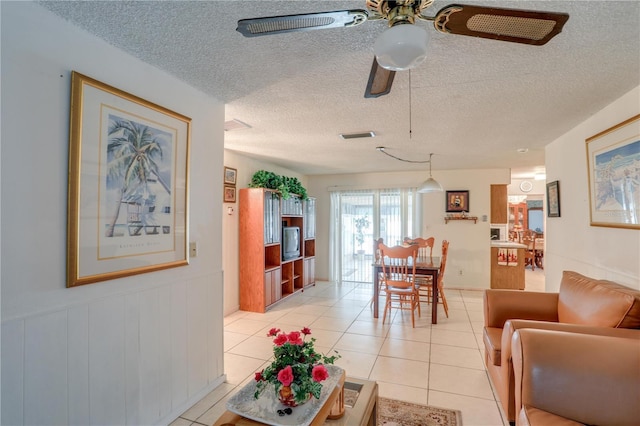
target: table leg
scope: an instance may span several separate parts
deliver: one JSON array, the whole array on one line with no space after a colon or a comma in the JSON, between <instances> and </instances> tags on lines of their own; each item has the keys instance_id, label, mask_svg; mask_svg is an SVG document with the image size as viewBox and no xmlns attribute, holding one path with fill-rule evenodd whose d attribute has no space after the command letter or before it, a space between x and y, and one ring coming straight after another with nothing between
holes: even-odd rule
<instances>
[{"instance_id":1,"label":"table leg","mask_svg":"<svg viewBox=\"0 0 640 426\"><path fill-rule=\"evenodd\" d=\"M432 324L437 324L438 297L438 287L437 283L438 279L438 275L437 271L432 271L432 296L433 294L432 303Z\"/></svg>"}]
</instances>

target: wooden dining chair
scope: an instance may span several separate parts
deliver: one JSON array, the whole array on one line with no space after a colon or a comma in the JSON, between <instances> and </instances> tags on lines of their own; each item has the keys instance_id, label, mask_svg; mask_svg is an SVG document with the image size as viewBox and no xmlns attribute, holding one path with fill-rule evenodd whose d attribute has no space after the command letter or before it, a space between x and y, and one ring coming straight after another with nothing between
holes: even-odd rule
<instances>
[{"instance_id":1,"label":"wooden dining chair","mask_svg":"<svg viewBox=\"0 0 640 426\"><path fill-rule=\"evenodd\" d=\"M433 248L435 242L435 237L423 238L419 237L415 238L404 237L404 244L415 245L419 247L418 256L421 258L432 258ZM431 275L424 275L416 274L416 283L419 287L419 291L420 301L424 301L428 304L430 299L429 296L431 289L433 278Z\"/></svg>"},{"instance_id":2,"label":"wooden dining chair","mask_svg":"<svg viewBox=\"0 0 640 426\"><path fill-rule=\"evenodd\" d=\"M441 261L438 273L438 301L432 301L432 286L428 284L427 290L428 296L428 300L436 303L441 303L443 306L448 319L448 305L445 294L444 289L444 277L448 255L449 243L447 240L443 240L442 244L441 253Z\"/></svg>"},{"instance_id":3,"label":"wooden dining chair","mask_svg":"<svg viewBox=\"0 0 640 426\"><path fill-rule=\"evenodd\" d=\"M380 252L379 245L383 243L383 238L379 238L374 241L374 245L373 249L374 257L374 263L378 263L380 260ZM382 272L380 272L378 278L378 292L379 296L383 295L385 291L385 286ZM370 307L372 307L374 302L373 297L370 303Z\"/></svg>"},{"instance_id":4,"label":"wooden dining chair","mask_svg":"<svg viewBox=\"0 0 640 426\"><path fill-rule=\"evenodd\" d=\"M529 264L534 272L536 263L536 254L535 243L536 245L535 237L531 236L523 236L522 242L526 247L524 251L524 263L525 269Z\"/></svg>"},{"instance_id":5,"label":"wooden dining chair","mask_svg":"<svg viewBox=\"0 0 640 426\"><path fill-rule=\"evenodd\" d=\"M420 316L420 308L418 288L415 283L415 260L418 250L418 246L399 246L389 247L380 242L379 247L381 259L380 260L382 268L383 280L385 287L385 308L383 318L383 324L385 323L387 315L390 315L392 307L402 310L410 310L411 314L412 325L415 329L415 311L418 310L418 316Z\"/></svg>"}]
</instances>

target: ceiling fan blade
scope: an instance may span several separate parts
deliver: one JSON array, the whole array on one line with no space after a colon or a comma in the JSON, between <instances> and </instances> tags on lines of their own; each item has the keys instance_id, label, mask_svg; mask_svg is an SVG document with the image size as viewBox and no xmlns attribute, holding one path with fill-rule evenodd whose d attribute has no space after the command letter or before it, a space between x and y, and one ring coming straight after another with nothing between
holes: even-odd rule
<instances>
[{"instance_id":1,"label":"ceiling fan blade","mask_svg":"<svg viewBox=\"0 0 640 426\"><path fill-rule=\"evenodd\" d=\"M306 31L318 29L344 27L351 27L359 25L365 22L368 18L368 11L357 9L352 10L345 10L326 12L303 14L244 19L238 21L238 26L236 30L241 33L246 37L253 37L265 35L299 31Z\"/></svg>"},{"instance_id":2,"label":"ceiling fan blade","mask_svg":"<svg viewBox=\"0 0 640 426\"><path fill-rule=\"evenodd\" d=\"M439 32L471 36L534 45L543 45L556 35L560 33L569 16L568 14L551 12L533 11L462 5L451 5L440 10L434 19L434 25Z\"/></svg>"},{"instance_id":3,"label":"ceiling fan blade","mask_svg":"<svg viewBox=\"0 0 640 426\"><path fill-rule=\"evenodd\" d=\"M372 65L364 97L367 98L376 98L387 94L390 92L392 84L396 71L393 71L380 67L374 55L374 57Z\"/></svg>"}]
</instances>

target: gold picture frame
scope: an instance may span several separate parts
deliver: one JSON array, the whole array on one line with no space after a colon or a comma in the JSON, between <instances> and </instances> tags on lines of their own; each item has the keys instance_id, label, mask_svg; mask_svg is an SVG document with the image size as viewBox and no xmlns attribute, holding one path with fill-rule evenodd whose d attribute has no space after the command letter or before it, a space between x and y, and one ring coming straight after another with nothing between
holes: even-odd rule
<instances>
[{"instance_id":1,"label":"gold picture frame","mask_svg":"<svg viewBox=\"0 0 640 426\"><path fill-rule=\"evenodd\" d=\"M180 266L188 265L188 177L191 119L187 117L74 71L71 78L71 98L69 160L67 238L67 288Z\"/></svg>"},{"instance_id":2,"label":"gold picture frame","mask_svg":"<svg viewBox=\"0 0 640 426\"><path fill-rule=\"evenodd\" d=\"M236 185L237 177L237 169L225 166L224 169L224 184L227 185Z\"/></svg>"},{"instance_id":3,"label":"gold picture frame","mask_svg":"<svg viewBox=\"0 0 640 426\"><path fill-rule=\"evenodd\" d=\"M236 203L236 187L231 185L224 185L223 200L224 203Z\"/></svg>"},{"instance_id":4,"label":"gold picture frame","mask_svg":"<svg viewBox=\"0 0 640 426\"><path fill-rule=\"evenodd\" d=\"M587 160L589 187L590 225L597 226L636 229L640 229L640 113L606 130L586 139Z\"/></svg>"}]
</instances>

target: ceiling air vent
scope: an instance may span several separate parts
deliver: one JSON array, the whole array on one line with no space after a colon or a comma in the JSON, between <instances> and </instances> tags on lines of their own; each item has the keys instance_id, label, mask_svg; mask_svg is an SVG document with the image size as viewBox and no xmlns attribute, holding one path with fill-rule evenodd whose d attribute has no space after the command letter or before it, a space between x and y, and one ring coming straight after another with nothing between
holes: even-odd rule
<instances>
[{"instance_id":1,"label":"ceiling air vent","mask_svg":"<svg viewBox=\"0 0 640 426\"><path fill-rule=\"evenodd\" d=\"M375 137L375 132L371 131L367 132L357 133L346 134L344 133L340 134L340 137L344 139L368 138Z\"/></svg>"},{"instance_id":2,"label":"ceiling air vent","mask_svg":"<svg viewBox=\"0 0 640 426\"><path fill-rule=\"evenodd\" d=\"M224 131L231 131L245 129L251 128L251 126L247 124L236 119L232 119L234 120L225 121L224 126Z\"/></svg>"}]
</instances>

